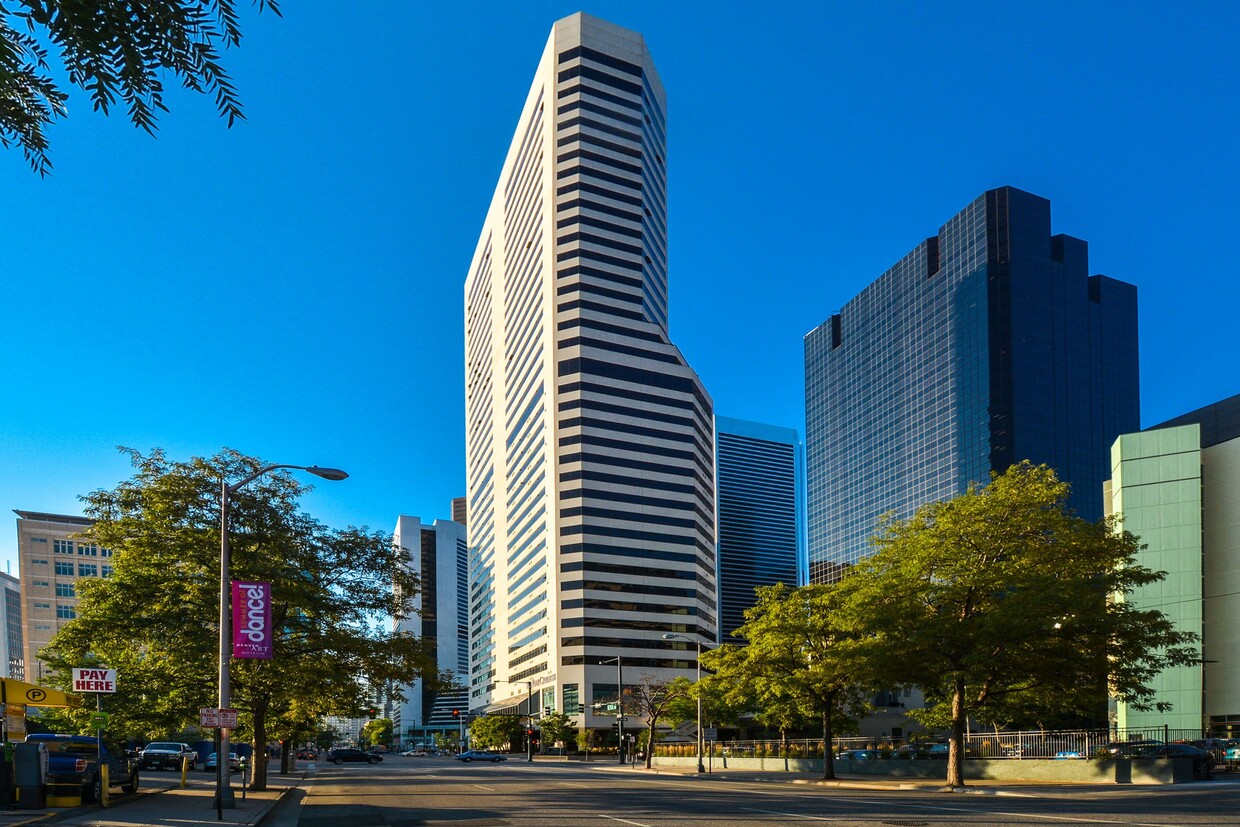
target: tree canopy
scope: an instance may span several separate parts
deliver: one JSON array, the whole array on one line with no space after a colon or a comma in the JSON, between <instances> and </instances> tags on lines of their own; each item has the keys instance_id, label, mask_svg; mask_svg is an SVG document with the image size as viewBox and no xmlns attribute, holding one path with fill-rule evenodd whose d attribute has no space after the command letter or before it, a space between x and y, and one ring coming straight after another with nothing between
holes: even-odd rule
<instances>
[{"instance_id":1,"label":"tree canopy","mask_svg":"<svg viewBox=\"0 0 1240 827\"><path fill-rule=\"evenodd\" d=\"M84 3L67 0L0 0L0 144L20 147L33 170L44 176L51 169L45 127L67 114L68 95L50 75L49 46L58 55L70 82L88 93L94 109L107 114L116 106L124 106L131 122L151 134L156 129L159 112L167 111L163 78L170 75L188 89L213 96L218 111L230 127L244 117L237 91L221 60L221 49L240 45L242 34L235 0L93 0ZM278 0L252 0L257 7L279 14Z\"/></svg>"},{"instance_id":2,"label":"tree canopy","mask_svg":"<svg viewBox=\"0 0 1240 827\"><path fill-rule=\"evenodd\" d=\"M1108 693L1139 709L1159 706L1148 683L1164 667L1198 662L1194 634L1181 632L1157 610L1143 610L1122 599L1135 588L1161 579L1164 575L1136 565L1139 540L1110 520L1095 524L1070 514L1066 504L1068 488L1048 467L1022 463L953 499L923 506L910 519L889 521L875 541L875 552L852 569L839 584L845 616L873 679L878 685L922 687L929 705L922 718L951 721L948 784L963 784L961 760L966 723L970 715L993 721L1016 715L1049 715L1099 708Z\"/></svg>"},{"instance_id":3,"label":"tree canopy","mask_svg":"<svg viewBox=\"0 0 1240 827\"><path fill-rule=\"evenodd\" d=\"M524 725L520 716L512 715L487 715L474 719L469 725L469 738L471 747L476 748L491 749L512 748L522 742Z\"/></svg>"},{"instance_id":4,"label":"tree canopy","mask_svg":"<svg viewBox=\"0 0 1240 827\"><path fill-rule=\"evenodd\" d=\"M117 734L162 737L196 724L199 708L217 706L220 481L245 478L266 464L229 450L216 456L174 463L158 450L146 455L130 450L135 476L114 488L85 496L86 514L97 521L85 536L114 553L112 577L79 581L78 617L64 626L42 653L59 685L68 685L70 668L96 662L118 669L118 693L109 699L110 729ZM437 679L434 662L419 639L392 631L391 619L408 615L419 587L406 550L392 547L390 536L356 528L332 531L298 509L296 500L307 488L285 472L261 475L229 498L233 579L271 582L274 659L232 661L232 701L241 713L241 725L260 754L270 738L304 737L322 715L357 716L376 686ZM84 729L86 710L62 713ZM265 763L255 765L255 788L265 784Z\"/></svg>"},{"instance_id":5,"label":"tree canopy","mask_svg":"<svg viewBox=\"0 0 1240 827\"><path fill-rule=\"evenodd\" d=\"M727 687L726 695L736 705L748 703L756 710L756 717L786 735L787 731L818 722L824 742L824 778L835 778L830 744L841 721L853 722L850 714L862 708L858 675L861 665L857 657L852 634L846 630L835 586L816 585L793 589L781 584L757 588L757 603L745 612L746 621L737 633L749 641L748 646L725 645L703 654L703 665L717 673L708 682Z\"/></svg>"}]
</instances>

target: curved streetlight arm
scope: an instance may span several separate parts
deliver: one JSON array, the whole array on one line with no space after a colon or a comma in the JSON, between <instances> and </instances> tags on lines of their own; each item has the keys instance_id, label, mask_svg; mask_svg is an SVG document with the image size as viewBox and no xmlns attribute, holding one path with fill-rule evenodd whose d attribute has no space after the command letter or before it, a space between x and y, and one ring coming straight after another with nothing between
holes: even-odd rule
<instances>
[{"instance_id":1,"label":"curved streetlight arm","mask_svg":"<svg viewBox=\"0 0 1240 827\"><path fill-rule=\"evenodd\" d=\"M302 470L322 478L334 481L346 479L349 475L340 469L286 464L271 464L257 470L239 481L230 484L225 477L221 481L220 517L221 521L220 540L219 625L218 700L220 709L229 708L231 701L230 673L231 643L230 581L231 555L229 539L229 500L238 490L259 477L274 470L283 469ZM217 755L217 775L215 801L218 817L222 820L222 809L235 807L235 800L230 782L229 760L231 740L229 728L220 728Z\"/></svg>"},{"instance_id":2,"label":"curved streetlight arm","mask_svg":"<svg viewBox=\"0 0 1240 827\"><path fill-rule=\"evenodd\" d=\"M322 468L318 466L300 466L289 464L272 464L258 470L238 482L227 485L228 493L233 494L246 485L261 476L274 470L284 469L301 470L331 481L339 481L347 478L348 474L340 469L330 468Z\"/></svg>"}]
</instances>

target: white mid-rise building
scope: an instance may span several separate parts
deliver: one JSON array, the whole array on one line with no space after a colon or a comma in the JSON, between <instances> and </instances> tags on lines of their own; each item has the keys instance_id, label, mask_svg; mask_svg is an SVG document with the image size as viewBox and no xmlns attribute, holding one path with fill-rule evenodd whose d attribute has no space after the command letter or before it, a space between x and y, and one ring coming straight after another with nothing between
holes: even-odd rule
<instances>
[{"instance_id":1,"label":"white mid-rise building","mask_svg":"<svg viewBox=\"0 0 1240 827\"><path fill-rule=\"evenodd\" d=\"M468 709L465 690L468 680L468 620L466 528L455 521L437 519L428 525L416 517L400 515L394 534L394 543L410 552L410 565L419 578L421 588L413 603L414 613L397 623L397 630L412 634L428 643L441 676L452 676L458 687L450 688L419 680L402 688L403 700L393 700L390 711L396 743L403 745L433 744L437 735L447 735L454 742L461 718Z\"/></svg>"},{"instance_id":2,"label":"white mid-rise building","mask_svg":"<svg viewBox=\"0 0 1240 827\"><path fill-rule=\"evenodd\" d=\"M717 630L713 404L702 383L668 335L668 281L666 105L664 90L641 35L580 13L555 22L530 89L470 266L465 291L467 474L470 557L470 708L522 710L529 690L534 710L563 710L583 722L577 708L616 698L617 684L694 675L695 641L713 644ZM584 725L605 728L611 719L588 714Z\"/></svg>"}]
</instances>

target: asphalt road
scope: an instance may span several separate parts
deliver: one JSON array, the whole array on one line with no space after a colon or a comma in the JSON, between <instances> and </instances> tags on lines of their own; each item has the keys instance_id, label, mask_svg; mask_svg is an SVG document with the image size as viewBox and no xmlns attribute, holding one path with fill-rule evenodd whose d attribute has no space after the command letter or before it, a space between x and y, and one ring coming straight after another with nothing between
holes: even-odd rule
<instances>
[{"instance_id":1,"label":"asphalt road","mask_svg":"<svg viewBox=\"0 0 1240 827\"><path fill-rule=\"evenodd\" d=\"M911 789L849 789L773 780L754 781L755 773L716 774L706 777L648 773L601 764L508 761L500 764L465 764L447 759L390 757L382 765L324 765L284 802L265 827L596 827L693 827L833 824L902 827L957 825L1136 825L1140 827L1184 827L1188 825L1240 825L1240 779L1229 778L1174 787L980 787L972 794L950 793L927 787Z\"/></svg>"}]
</instances>

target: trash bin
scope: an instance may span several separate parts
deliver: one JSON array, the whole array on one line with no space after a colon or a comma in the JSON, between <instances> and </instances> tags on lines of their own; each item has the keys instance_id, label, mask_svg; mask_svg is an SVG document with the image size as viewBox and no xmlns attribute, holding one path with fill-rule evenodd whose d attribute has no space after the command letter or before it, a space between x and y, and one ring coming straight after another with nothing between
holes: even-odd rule
<instances>
[{"instance_id":1,"label":"trash bin","mask_svg":"<svg viewBox=\"0 0 1240 827\"><path fill-rule=\"evenodd\" d=\"M40 742L24 742L15 744L13 769L15 786L17 791L15 806L22 809L46 809L46 784L48 761L46 745Z\"/></svg>"}]
</instances>

